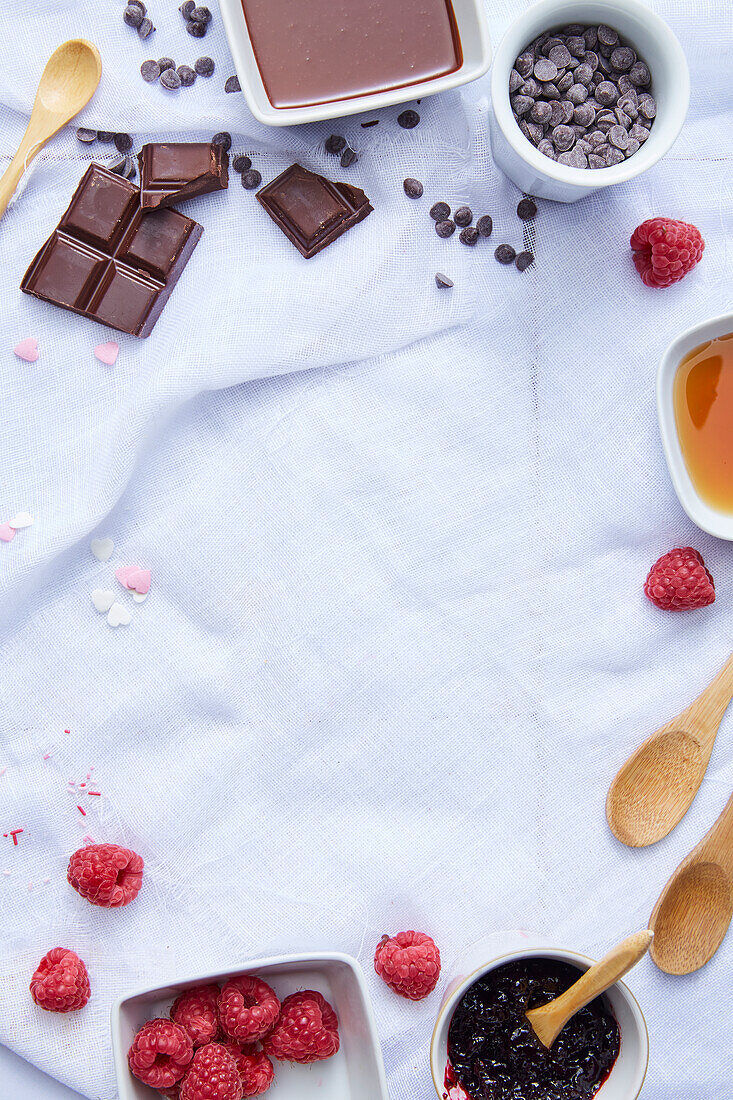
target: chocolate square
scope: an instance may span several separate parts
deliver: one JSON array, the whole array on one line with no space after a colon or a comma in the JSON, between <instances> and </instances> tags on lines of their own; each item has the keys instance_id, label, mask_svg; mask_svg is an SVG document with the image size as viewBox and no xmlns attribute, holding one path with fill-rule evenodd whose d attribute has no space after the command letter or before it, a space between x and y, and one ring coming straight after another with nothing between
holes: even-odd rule
<instances>
[{"instance_id":1,"label":"chocolate square","mask_svg":"<svg viewBox=\"0 0 733 1100\"><path fill-rule=\"evenodd\" d=\"M372 212L373 208L364 192L348 184L333 182L295 163L257 193L258 200L270 216L305 258L311 258Z\"/></svg>"},{"instance_id":2,"label":"chocolate square","mask_svg":"<svg viewBox=\"0 0 733 1100\"><path fill-rule=\"evenodd\" d=\"M150 143L143 146L138 156L140 175L141 205L143 209L152 209L188 198L224 189L228 187L228 154L221 145L206 143Z\"/></svg>"},{"instance_id":3,"label":"chocolate square","mask_svg":"<svg viewBox=\"0 0 733 1100\"><path fill-rule=\"evenodd\" d=\"M134 184L93 163L86 172L56 230L37 253L21 283L21 291L140 338L149 335L204 230L199 224L175 210L163 209L143 214L140 209L140 191Z\"/></svg>"}]
</instances>

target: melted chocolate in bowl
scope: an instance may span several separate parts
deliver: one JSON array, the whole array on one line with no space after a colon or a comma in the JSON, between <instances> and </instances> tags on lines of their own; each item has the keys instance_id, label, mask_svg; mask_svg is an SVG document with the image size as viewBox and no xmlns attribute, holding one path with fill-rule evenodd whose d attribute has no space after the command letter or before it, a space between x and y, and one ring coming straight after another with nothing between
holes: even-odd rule
<instances>
[{"instance_id":1,"label":"melted chocolate in bowl","mask_svg":"<svg viewBox=\"0 0 733 1100\"><path fill-rule=\"evenodd\" d=\"M241 0L251 42L267 95L274 107L287 108L310 105L397 88L435 78L456 71L462 65L462 54L451 0L328 0Z\"/></svg>"},{"instance_id":2,"label":"melted chocolate in bowl","mask_svg":"<svg viewBox=\"0 0 733 1100\"><path fill-rule=\"evenodd\" d=\"M525 1016L527 1010L544 1004L561 994L581 976L582 971L570 964L544 958L529 958L505 964L478 980L465 994L455 1009L449 1029L446 1092L458 1083L472 1100L586 1100L595 1094L611 1071L620 1050L620 1035L617 1022L605 997L598 997L570 1020L548 1051L537 1038Z\"/></svg>"}]
</instances>

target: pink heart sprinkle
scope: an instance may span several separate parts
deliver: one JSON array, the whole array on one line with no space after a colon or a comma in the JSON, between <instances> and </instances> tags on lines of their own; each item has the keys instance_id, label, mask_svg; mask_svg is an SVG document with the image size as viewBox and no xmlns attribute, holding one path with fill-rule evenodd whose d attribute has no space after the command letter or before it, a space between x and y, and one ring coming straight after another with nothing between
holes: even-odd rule
<instances>
[{"instance_id":1,"label":"pink heart sprinkle","mask_svg":"<svg viewBox=\"0 0 733 1100\"><path fill-rule=\"evenodd\" d=\"M119 344L113 340L105 343L97 345L94 349L95 358L106 365L111 366L115 364L119 351Z\"/></svg>"},{"instance_id":2,"label":"pink heart sprinkle","mask_svg":"<svg viewBox=\"0 0 733 1100\"><path fill-rule=\"evenodd\" d=\"M15 537L16 531L7 523L0 525L0 541L9 542Z\"/></svg>"},{"instance_id":3,"label":"pink heart sprinkle","mask_svg":"<svg viewBox=\"0 0 733 1100\"><path fill-rule=\"evenodd\" d=\"M115 572L116 579L126 588L128 588L128 577L138 571L138 566L125 566L123 567L119 567Z\"/></svg>"},{"instance_id":4,"label":"pink heart sprinkle","mask_svg":"<svg viewBox=\"0 0 733 1100\"><path fill-rule=\"evenodd\" d=\"M115 577L127 590L136 592L142 595L147 594L150 588L151 580L151 574L150 570L142 569L137 566L125 566L118 568L115 572Z\"/></svg>"},{"instance_id":5,"label":"pink heart sprinkle","mask_svg":"<svg viewBox=\"0 0 733 1100\"><path fill-rule=\"evenodd\" d=\"M21 340L14 349L15 355L24 361L32 363L38 360L39 356L37 339L32 337Z\"/></svg>"}]
</instances>

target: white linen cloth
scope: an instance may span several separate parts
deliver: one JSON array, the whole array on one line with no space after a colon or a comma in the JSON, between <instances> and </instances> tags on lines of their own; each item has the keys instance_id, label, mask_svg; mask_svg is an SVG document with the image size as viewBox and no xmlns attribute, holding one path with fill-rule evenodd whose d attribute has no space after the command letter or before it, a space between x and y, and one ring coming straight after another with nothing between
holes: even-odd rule
<instances>
[{"instance_id":1,"label":"white linen cloth","mask_svg":"<svg viewBox=\"0 0 733 1100\"><path fill-rule=\"evenodd\" d=\"M203 42L188 37L174 0L149 0L157 33L144 44L122 21L122 4L89 0L12 0L4 5L0 79L0 152L4 165L21 136L44 59L61 40L83 34L101 48L103 84L78 123L152 139L205 139L225 128L268 181L294 160L365 188L376 212L316 259L305 262L232 175L229 191L185 204L206 232L150 339L125 338L18 292L25 266L59 219L88 160L110 158L111 146L80 147L72 128L53 141L0 227L0 360L2 367L0 523L28 508L37 522L0 547L0 628L2 635L0 833L23 827L17 848L0 835L0 1040L89 1097L115 1096L107 1017L113 999L126 990L279 951L338 948L358 955L368 974L379 934L415 927L433 934L443 950L445 977L461 948L493 930L521 926L547 931L557 942L595 955L645 923L664 881L720 813L733 785L732 717L726 717L704 786L680 828L650 851L625 850L607 831L603 799L614 771L645 735L693 698L725 659L733 644L731 547L694 529L676 501L664 464L655 416L655 371L662 348L685 326L730 308L733 124L731 11L717 0L657 0L687 51L694 89L690 117L672 153L642 178L571 206L539 203L535 267L522 276L492 259L497 243L522 244L516 189L494 169L487 140L487 82L421 103L418 129L401 131L392 108L369 130L360 118L284 131L261 128L223 82L233 71L219 16ZM710 964L691 978L671 979L646 961L628 979L647 1015L652 1046L646 1100L729 1097L733 1027L728 1009L733 936ZM440 992L418 1005L397 999L373 976L369 979L394 1100L432 1097L427 1050ZM117 913L92 908L65 884L66 861L85 835L133 846L147 861L144 888L134 904ZM655 214L683 218L699 225L708 247L696 273L666 292L646 290L632 267L627 240L636 224ZM716 580L716 605L693 615L662 614L644 600L641 584L658 554L688 542L700 549ZM57 943L75 948L89 967L94 995L83 1013L54 1017L33 1006L26 987L40 957ZM111 631L89 601L92 588L118 588L112 570L122 563L152 568L152 592L127 627ZM474 249L436 238L427 210L437 198L494 216L494 236ZM139 78L141 60L166 54L188 64L204 53L216 59L217 74L173 96ZM321 145L332 131L345 133L360 161L343 172ZM516 0L489 0L488 17L495 42L517 10ZM117 337L121 355L112 369L95 361L93 346ZM90 768L102 799L82 798L66 788ZM11 350L26 335L39 338L39 362L21 363ZM116 553L102 565L88 551L92 536L112 536ZM401 190L407 174L424 181L424 199L411 203ZM455 279L450 293L434 289L436 270Z\"/></svg>"}]
</instances>

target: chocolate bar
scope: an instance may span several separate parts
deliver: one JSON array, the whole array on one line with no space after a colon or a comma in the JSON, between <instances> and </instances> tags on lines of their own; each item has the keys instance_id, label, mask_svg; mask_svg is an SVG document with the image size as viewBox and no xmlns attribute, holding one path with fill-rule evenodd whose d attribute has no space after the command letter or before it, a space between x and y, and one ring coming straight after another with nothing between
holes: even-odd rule
<instances>
[{"instance_id":1,"label":"chocolate bar","mask_svg":"<svg viewBox=\"0 0 733 1100\"><path fill-rule=\"evenodd\" d=\"M138 158L140 171L141 205L143 209L153 209L161 205L167 206L181 200L225 189L228 185L228 154L221 145L206 143L150 143L143 146Z\"/></svg>"},{"instance_id":2,"label":"chocolate bar","mask_svg":"<svg viewBox=\"0 0 733 1100\"><path fill-rule=\"evenodd\" d=\"M305 258L311 258L372 212L373 208L364 192L348 184L333 182L295 163L257 193L257 199L286 236Z\"/></svg>"},{"instance_id":3,"label":"chocolate bar","mask_svg":"<svg viewBox=\"0 0 733 1100\"><path fill-rule=\"evenodd\" d=\"M134 184L93 163L80 181L69 206L55 231L36 255L21 282L21 291L134 336L147 337L151 332L204 230L199 224L170 207L143 213L140 204L140 190Z\"/></svg>"}]
</instances>

